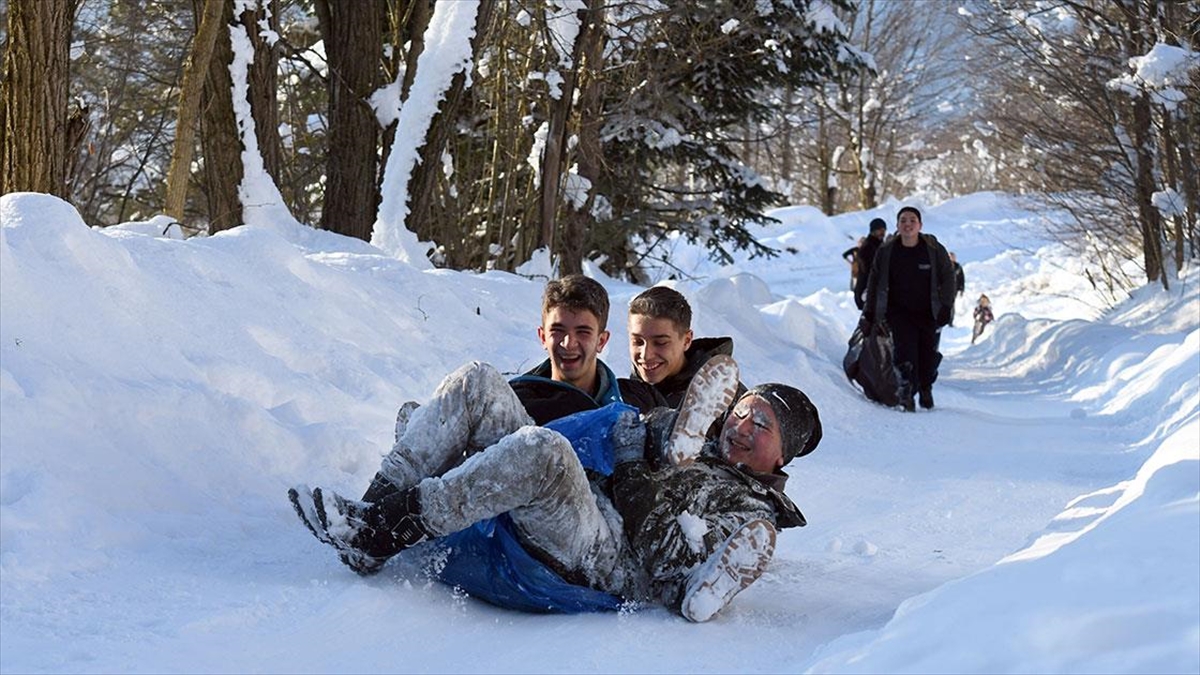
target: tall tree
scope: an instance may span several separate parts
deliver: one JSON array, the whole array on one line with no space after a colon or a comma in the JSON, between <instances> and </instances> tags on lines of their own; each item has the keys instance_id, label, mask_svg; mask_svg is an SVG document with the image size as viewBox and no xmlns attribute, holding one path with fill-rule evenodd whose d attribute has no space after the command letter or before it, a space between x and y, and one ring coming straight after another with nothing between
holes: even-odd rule
<instances>
[{"instance_id":1,"label":"tall tree","mask_svg":"<svg viewBox=\"0 0 1200 675\"><path fill-rule=\"evenodd\" d=\"M166 180L166 194L164 212L177 220L183 220L188 185L190 181L192 159L194 152L194 129L200 110L204 84L218 34L223 28L220 18L225 0L205 0L201 16L188 60L185 65L179 97L178 113L176 118L174 146Z\"/></svg>"},{"instance_id":2,"label":"tall tree","mask_svg":"<svg viewBox=\"0 0 1200 675\"><path fill-rule=\"evenodd\" d=\"M321 220L321 228L369 241L377 205L376 177L378 168L380 126L369 100L380 84L386 4L374 0L358 3L333 2L317 0L316 6L328 61L329 126L325 194Z\"/></svg>"},{"instance_id":3,"label":"tall tree","mask_svg":"<svg viewBox=\"0 0 1200 675\"><path fill-rule=\"evenodd\" d=\"M33 191L68 197L66 184L69 93L69 62L72 24L76 7L76 0L10 0L7 24L8 41L3 66L0 99L0 194L17 191Z\"/></svg>"},{"instance_id":4,"label":"tall tree","mask_svg":"<svg viewBox=\"0 0 1200 675\"><path fill-rule=\"evenodd\" d=\"M221 29L216 37L211 65L207 72L203 93L204 102L201 124L201 140L204 159L203 190L208 223L208 233L213 234L242 224L242 210L237 190L244 176L241 160L241 144L238 136L232 96L233 84L229 66L234 61L229 26L233 21L233 0L222 0Z\"/></svg>"}]
</instances>

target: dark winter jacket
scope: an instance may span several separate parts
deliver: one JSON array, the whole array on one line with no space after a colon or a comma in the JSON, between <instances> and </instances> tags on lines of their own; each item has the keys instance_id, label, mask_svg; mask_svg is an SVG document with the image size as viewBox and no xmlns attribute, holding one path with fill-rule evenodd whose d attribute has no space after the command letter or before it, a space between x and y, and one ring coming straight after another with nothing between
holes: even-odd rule
<instances>
[{"instance_id":1,"label":"dark winter jacket","mask_svg":"<svg viewBox=\"0 0 1200 675\"><path fill-rule=\"evenodd\" d=\"M669 407L668 400L652 385L639 379L627 378L618 378L618 383L622 398L624 402L638 409L639 413L648 413L656 408Z\"/></svg>"},{"instance_id":2,"label":"dark winter jacket","mask_svg":"<svg viewBox=\"0 0 1200 675\"><path fill-rule=\"evenodd\" d=\"M779 529L806 525L806 521L798 508L782 491L788 477L782 470L764 477L732 464L717 455L714 441L696 462L684 467L667 467L655 472L647 459L618 464L612 478L612 500L622 518L632 554L638 558L659 593L681 591L680 581L688 570L705 559L708 552L715 550L736 528L754 519L767 519ZM703 546L689 540L689 535L703 528L687 527L681 518L685 512L704 521ZM665 597L669 605L678 598Z\"/></svg>"},{"instance_id":3,"label":"dark winter jacket","mask_svg":"<svg viewBox=\"0 0 1200 675\"><path fill-rule=\"evenodd\" d=\"M946 325L950 321L956 293L953 265L946 250L933 235L920 234L918 246L924 246L931 264L930 279L929 317L925 320L931 319L939 326ZM889 305L890 267L893 251L901 246L900 239L897 235L881 245L875 255L866 296L864 315L870 321L885 318L889 310L894 308Z\"/></svg>"},{"instance_id":4,"label":"dark winter jacket","mask_svg":"<svg viewBox=\"0 0 1200 675\"><path fill-rule=\"evenodd\" d=\"M875 256L882 242L878 237L868 236L858 250L859 269L854 289L854 297L856 305L861 311L864 307L866 291Z\"/></svg>"},{"instance_id":5,"label":"dark winter jacket","mask_svg":"<svg viewBox=\"0 0 1200 675\"><path fill-rule=\"evenodd\" d=\"M613 372L601 361L597 360L598 391L594 397L571 384L552 379L551 362L547 359L525 374L508 380L510 385L536 424L541 426L550 421L578 412L600 408L610 403L623 401L620 388Z\"/></svg>"},{"instance_id":6,"label":"dark winter jacket","mask_svg":"<svg viewBox=\"0 0 1200 675\"><path fill-rule=\"evenodd\" d=\"M660 382L650 386L662 395L669 407L676 408L680 405L692 379L701 366L715 355L733 356L733 339L729 337L703 337L694 339L685 354L686 363L681 371L664 379ZM630 379L644 384L635 367ZM739 381L737 395L738 397L746 391L746 387Z\"/></svg>"}]
</instances>

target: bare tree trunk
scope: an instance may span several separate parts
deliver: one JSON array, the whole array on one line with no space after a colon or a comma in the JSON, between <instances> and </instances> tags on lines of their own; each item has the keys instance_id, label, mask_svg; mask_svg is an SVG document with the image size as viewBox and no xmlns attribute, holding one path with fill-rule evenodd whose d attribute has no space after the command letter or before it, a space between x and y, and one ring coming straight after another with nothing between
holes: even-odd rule
<instances>
[{"instance_id":1,"label":"bare tree trunk","mask_svg":"<svg viewBox=\"0 0 1200 675\"><path fill-rule=\"evenodd\" d=\"M248 95L255 124L256 138L265 169L278 186L280 182L283 155L279 127L277 74L278 68L278 55L261 23L269 14L262 6L270 7L268 29L277 35L280 30L276 0L259 0L257 10L244 12L240 19L254 48L254 57L248 75Z\"/></svg>"},{"instance_id":2,"label":"bare tree trunk","mask_svg":"<svg viewBox=\"0 0 1200 675\"><path fill-rule=\"evenodd\" d=\"M379 124L367 98L379 87L385 5L379 2L369 1L366 12L360 3L331 3L326 0L318 0L329 65L328 87L330 106L326 184L321 228L369 241L377 208L377 189Z\"/></svg>"},{"instance_id":3,"label":"bare tree trunk","mask_svg":"<svg viewBox=\"0 0 1200 675\"><path fill-rule=\"evenodd\" d=\"M1196 165L1196 158L1200 148L1196 147L1196 139L1192 134L1192 126L1200 126L1197 119L1200 115L1193 115L1183 119L1176 129L1178 138L1177 155L1179 161L1184 203L1187 211L1183 220L1187 230L1183 238L1189 241L1193 257L1200 257L1200 173ZM1182 250L1176 254L1182 267Z\"/></svg>"},{"instance_id":4,"label":"bare tree trunk","mask_svg":"<svg viewBox=\"0 0 1200 675\"><path fill-rule=\"evenodd\" d=\"M1135 192L1142 236L1143 260L1148 281L1161 280L1165 290L1170 285L1163 268L1162 253L1162 232L1161 215L1153 202L1153 195L1155 191L1154 168L1154 154L1150 146L1151 141L1150 130L1151 115L1149 97L1143 91L1134 98L1133 111L1133 139L1136 157Z\"/></svg>"},{"instance_id":5,"label":"bare tree trunk","mask_svg":"<svg viewBox=\"0 0 1200 675\"><path fill-rule=\"evenodd\" d=\"M1134 158L1134 193L1142 238L1142 250L1147 281L1160 281L1165 289L1169 288L1169 282L1163 268L1163 247L1161 215L1154 203L1156 163L1152 130L1152 116L1150 99L1147 92L1139 91L1132 97L1131 130ZM1138 2L1121 8L1127 20L1125 47L1127 56L1144 54L1148 46L1146 37L1150 17L1144 16Z\"/></svg>"},{"instance_id":6,"label":"bare tree trunk","mask_svg":"<svg viewBox=\"0 0 1200 675\"><path fill-rule=\"evenodd\" d=\"M7 21L8 49L4 59L0 99L0 194L19 191L43 192L66 198L67 138L70 39L76 0L11 0Z\"/></svg>"},{"instance_id":7,"label":"bare tree trunk","mask_svg":"<svg viewBox=\"0 0 1200 675\"><path fill-rule=\"evenodd\" d=\"M432 231L435 226L435 219L430 217L433 211L436 184L442 175L441 156L455 130L464 94L466 77L460 72L453 77L453 81L432 121L424 144L419 148L420 161L413 168L409 191L410 207L407 226L422 239L436 241ZM486 35L497 0L481 0L476 17L475 34L471 41L474 51L481 40L481 36Z\"/></svg>"},{"instance_id":8,"label":"bare tree trunk","mask_svg":"<svg viewBox=\"0 0 1200 675\"><path fill-rule=\"evenodd\" d=\"M164 213L179 221L183 220L194 147L194 127L199 116L204 85L218 32L224 27L220 21L224 0L205 0L202 14L189 58L184 70L180 92L174 144L170 165L166 180L166 193Z\"/></svg>"},{"instance_id":9,"label":"bare tree trunk","mask_svg":"<svg viewBox=\"0 0 1200 675\"><path fill-rule=\"evenodd\" d=\"M572 206L567 207L562 223L562 235L559 255L561 275L581 273L588 230L596 223L590 211L595 199L594 187L600 179L603 158L600 138L601 112L603 90L604 8L600 0L589 0L574 50L574 69L570 79L573 86L578 84L579 98L579 143L576 152L579 175L590 181L593 187L583 205L577 209ZM568 99L567 89L564 89L563 98Z\"/></svg>"},{"instance_id":10,"label":"bare tree trunk","mask_svg":"<svg viewBox=\"0 0 1200 675\"><path fill-rule=\"evenodd\" d=\"M205 81L201 139L204 161L204 176L209 235L240 225L243 220L238 188L244 174L241 156L242 146L238 136L232 98L232 78L229 67L233 58L229 26L233 18L233 0L223 0L221 27L216 39L212 61Z\"/></svg>"},{"instance_id":11,"label":"bare tree trunk","mask_svg":"<svg viewBox=\"0 0 1200 675\"><path fill-rule=\"evenodd\" d=\"M401 85L400 96L401 100L406 100L415 77L417 59L424 49L424 35L432 16L432 4L421 0L400 1L390 10L389 19L391 26L390 43L393 47L393 62L397 70L404 63L404 77ZM386 166L394 141L397 125L394 121L382 132L381 149L379 165ZM376 179L377 183L377 193L382 188L383 172L378 170ZM403 51L399 48L407 42L409 46L408 51Z\"/></svg>"},{"instance_id":12,"label":"bare tree trunk","mask_svg":"<svg viewBox=\"0 0 1200 675\"><path fill-rule=\"evenodd\" d=\"M828 113L824 106L820 106L816 112L818 118L816 143L817 147L817 178L820 182L818 187L822 213L834 216L838 189L836 184L837 168L834 164L833 151L830 146L834 141L830 126L827 122Z\"/></svg>"}]
</instances>

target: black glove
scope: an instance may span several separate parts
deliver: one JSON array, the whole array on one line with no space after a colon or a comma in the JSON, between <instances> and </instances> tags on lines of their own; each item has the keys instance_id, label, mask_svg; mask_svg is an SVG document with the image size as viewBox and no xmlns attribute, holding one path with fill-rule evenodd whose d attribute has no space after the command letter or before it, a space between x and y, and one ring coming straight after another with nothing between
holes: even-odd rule
<instances>
[{"instance_id":1,"label":"black glove","mask_svg":"<svg viewBox=\"0 0 1200 675\"><path fill-rule=\"evenodd\" d=\"M946 326L950 323L952 316L952 308L948 305L944 305L939 309L936 319L938 328Z\"/></svg>"}]
</instances>

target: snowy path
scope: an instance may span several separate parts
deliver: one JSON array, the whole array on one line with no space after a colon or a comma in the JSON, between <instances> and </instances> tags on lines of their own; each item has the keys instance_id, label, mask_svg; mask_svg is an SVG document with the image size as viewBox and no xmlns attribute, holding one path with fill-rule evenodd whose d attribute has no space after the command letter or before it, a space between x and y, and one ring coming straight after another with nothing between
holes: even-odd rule
<instances>
[{"instance_id":1,"label":"snowy path","mask_svg":"<svg viewBox=\"0 0 1200 675\"><path fill-rule=\"evenodd\" d=\"M1150 290L1102 320L1035 318L1066 315L1060 302L1083 282L1068 260L1017 259L1005 248L987 252L975 226L960 239L975 246L967 273L1004 308L982 343L968 348L967 327L947 331L936 411L905 414L871 404L847 383L839 365L854 314L841 267L806 262L834 260L869 214L825 218L804 207L777 230L809 249L788 259L708 272L707 280L684 287L696 310L697 335L733 335L744 382L785 381L803 387L819 408L826 433L817 451L791 465L788 490L811 524L781 533L775 559L764 577L710 624L693 625L656 606L618 615L541 616L495 609L426 579L416 550L403 555L370 580L353 575L297 522L284 493L295 482L311 482L352 493L364 489L390 443L396 406L424 396L469 354L516 373L539 360L533 336L541 285L512 275L417 271L360 244L310 230L298 242L268 228L240 228L209 239L169 241L118 229L91 231L60 201L6 195L0 255L4 289L0 373L0 672L490 672L783 672L855 670L855 650L869 643L868 671L1030 672L1081 671L1197 672L1200 637L1196 446L1200 444L1200 318L1194 273L1170 296ZM1105 511L1162 445L1162 465L1129 492L1141 502L1078 548L1025 565L994 565L1047 532L1072 533L1113 514ZM906 601L932 590L953 607L937 619L965 624L951 643L926 644L880 632L902 605L910 616L921 604ZM988 195L945 206L995 218L988 231L1016 232ZM624 317L614 309L607 363L624 370ZM1014 600L984 622L973 610L983 583L983 600ZM623 308L638 289L608 280L614 308ZM1043 615L1071 620L1046 634ZM971 597L941 592L963 585Z\"/></svg>"},{"instance_id":2,"label":"snowy path","mask_svg":"<svg viewBox=\"0 0 1200 675\"><path fill-rule=\"evenodd\" d=\"M494 609L427 581L410 555L367 581L348 572L297 523L282 493L246 495L244 512L189 525L179 514L149 514L139 527L162 530L153 552L133 548L108 551L95 572L76 575L73 586L5 606L11 621L58 632L73 648L24 662L38 670L87 672L92 661L98 670L157 671L161 663L187 663L193 671L306 672L371 669L437 672L729 672L802 666L824 644L840 636L883 626L903 600L988 566L1027 544L1072 498L1111 483L1111 476L1134 472L1139 459L1121 451L1129 442L1110 421L1050 413L1068 408L1059 395L1007 394L1005 376L968 361L950 366L938 389L938 409L909 415L868 404L831 376L823 408L827 438L817 453L795 464L789 490L811 521L808 527L784 532L770 571L713 624L695 627L657 607L622 616L534 616ZM773 645L770 658L760 662L763 643ZM88 632L97 622L107 627L97 635Z\"/></svg>"}]
</instances>

